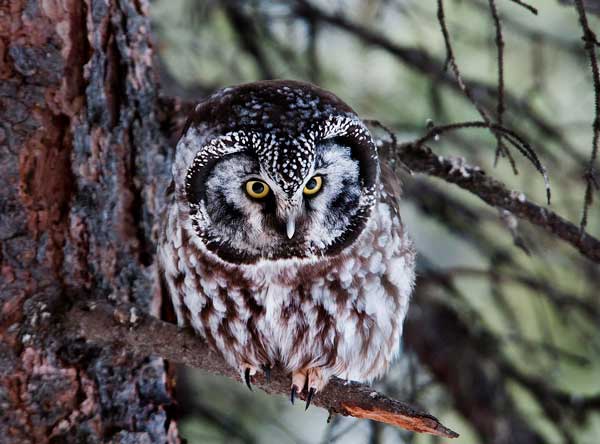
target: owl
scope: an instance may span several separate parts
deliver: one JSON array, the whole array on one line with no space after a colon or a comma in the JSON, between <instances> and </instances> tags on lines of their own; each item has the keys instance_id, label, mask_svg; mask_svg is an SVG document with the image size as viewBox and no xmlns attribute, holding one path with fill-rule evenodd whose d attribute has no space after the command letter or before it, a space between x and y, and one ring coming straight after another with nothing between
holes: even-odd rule
<instances>
[{"instance_id":1,"label":"owl","mask_svg":"<svg viewBox=\"0 0 600 444\"><path fill-rule=\"evenodd\" d=\"M163 218L158 255L161 272L168 289L179 324L190 326L236 370L251 389L251 378L262 371L268 379L270 369L277 364L290 373L291 399L302 394L307 406L332 376L367 382L383 374L399 352L402 327L414 282L415 252L399 214L400 187L397 179L379 159L376 145L365 124L350 107L334 95L308 83L278 80L253 83L222 89L196 106L177 145L173 167L173 181Z\"/></svg>"}]
</instances>

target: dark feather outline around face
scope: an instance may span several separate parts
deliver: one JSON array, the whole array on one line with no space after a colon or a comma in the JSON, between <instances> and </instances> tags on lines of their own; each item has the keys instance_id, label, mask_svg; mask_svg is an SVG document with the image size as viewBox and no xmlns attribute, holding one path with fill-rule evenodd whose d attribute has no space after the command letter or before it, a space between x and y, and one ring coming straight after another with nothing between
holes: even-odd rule
<instances>
[{"instance_id":1,"label":"dark feather outline around face","mask_svg":"<svg viewBox=\"0 0 600 444\"><path fill-rule=\"evenodd\" d=\"M333 95L309 84L285 81L271 81L245 85L220 91L198 106L187 127L182 139L199 127L210 128L211 136L206 138L202 146L197 147L192 165L188 168L184 185L185 192L196 231L207 247L223 259L234 263L253 262L260 257L231 248L219 241L209 238L203 229L198 210L205 196L205 180L211 169L222 157L232 153L251 152L261 159L261 165L267 165L268 174L284 189L289 189L292 195L301 184L314 159L316 145L328 140L335 140L351 149L352 157L358 161L362 194L358 210L344 232L326 249L318 252L308 251L302 246L292 243L277 257L308 257L315 254L335 255L348 246L356 239L364 227L375 201L379 170L377 151L369 132L350 107Z\"/></svg>"}]
</instances>

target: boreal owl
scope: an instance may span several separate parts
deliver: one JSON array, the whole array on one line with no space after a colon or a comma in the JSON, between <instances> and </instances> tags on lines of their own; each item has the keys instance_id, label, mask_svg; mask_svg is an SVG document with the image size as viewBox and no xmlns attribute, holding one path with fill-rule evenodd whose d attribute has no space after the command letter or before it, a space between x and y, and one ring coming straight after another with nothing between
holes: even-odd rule
<instances>
[{"instance_id":1,"label":"boreal owl","mask_svg":"<svg viewBox=\"0 0 600 444\"><path fill-rule=\"evenodd\" d=\"M307 406L313 396L326 385L331 376L367 382L383 374L399 352L402 327L414 281L415 252L399 215L400 186L394 174L379 161L376 145L364 123L348 105L334 95L310 84L292 81L263 81L223 89L195 106L176 148L171 189L165 213L159 248L159 262L180 325L191 325L249 384L253 375L278 365L291 374L291 399L306 390Z\"/></svg>"}]
</instances>

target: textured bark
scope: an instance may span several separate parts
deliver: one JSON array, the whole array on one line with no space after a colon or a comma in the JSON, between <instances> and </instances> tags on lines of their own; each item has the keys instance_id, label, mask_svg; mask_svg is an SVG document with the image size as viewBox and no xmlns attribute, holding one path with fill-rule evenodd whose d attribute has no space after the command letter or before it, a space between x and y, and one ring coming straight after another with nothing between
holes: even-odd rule
<instances>
[{"instance_id":1,"label":"textured bark","mask_svg":"<svg viewBox=\"0 0 600 444\"><path fill-rule=\"evenodd\" d=\"M159 359L141 359L124 352L111 351L70 338L57 329L56 316L83 295L130 302L156 313L158 303L153 254L155 234L152 229L170 164L160 125L156 89L151 67L152 50L149 45L149 25L143 2L132 0L13 0L0 2L0 380L0 434L7 443L37 442L177 442L177 430L167 411L172 401L164 362Z\"/></svg>"}]
</instances>

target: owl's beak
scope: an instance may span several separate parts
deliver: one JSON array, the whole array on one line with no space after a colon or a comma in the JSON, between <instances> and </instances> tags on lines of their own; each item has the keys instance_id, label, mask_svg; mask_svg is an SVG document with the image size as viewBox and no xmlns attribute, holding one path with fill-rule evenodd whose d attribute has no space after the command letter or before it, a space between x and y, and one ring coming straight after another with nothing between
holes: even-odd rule
<instances>
[{"instance_id":1,"label":"owl's beak","mask_svg":"<svg viewBox=\"0 0 600 444\"><path fill-rule=\"evenodd\" d=\"M294 215L289 214L287 219L286 228L287 235L289 239L292 239L294 235L295 231L295 219Z\"/></svg>"},{"instance_id":2,"label":"owl's beak","mask_svg":"<svg viewBox=\"0 0 600 444\"><path fill-rule=\"evenodd\" d=\"M278 206L277 210L280 229L282 231L287 235L288 239L292 239L296 232L297 224L301 210L302 201L295 197L293 198L289 198L278 200Z\"/></svg>"}]
</instances>

